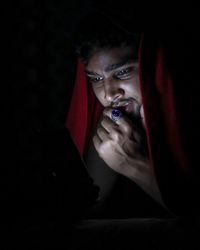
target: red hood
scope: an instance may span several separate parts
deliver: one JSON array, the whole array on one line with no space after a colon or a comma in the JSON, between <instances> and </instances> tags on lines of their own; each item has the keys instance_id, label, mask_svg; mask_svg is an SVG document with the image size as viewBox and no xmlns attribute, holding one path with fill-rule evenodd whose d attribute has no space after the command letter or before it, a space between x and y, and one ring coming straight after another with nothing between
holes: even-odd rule
<instances>
[{"instance_id":1,"label":"red hood","mask_svg":"<svg viewBox=\"0 0 200 250\"><path fill-rule=\"evenodd\" d=\"M177 81L176 76L171 67L166 49L158 39L152 39L152 37L143 35L141 39L139 54L139 69L141 89L146 125L146 129L151 162L165 202L170 207L181 209L182 204L186 198L190 198L189 188L192 182L191 176L193 175L194 165L189 162L192 157L191 153L187 149L187 140L185 137L184 130L181 126L184 121L183 103L177 91ZM76 81L67 120L66 125L70 132L79 151L82 156L87 148L89 138L95 129L102 107L94 96L93 92L88 86L86 82L86 76L84 72L83 66L79 60L77 70Z\"/></svg>"}]
</instances>

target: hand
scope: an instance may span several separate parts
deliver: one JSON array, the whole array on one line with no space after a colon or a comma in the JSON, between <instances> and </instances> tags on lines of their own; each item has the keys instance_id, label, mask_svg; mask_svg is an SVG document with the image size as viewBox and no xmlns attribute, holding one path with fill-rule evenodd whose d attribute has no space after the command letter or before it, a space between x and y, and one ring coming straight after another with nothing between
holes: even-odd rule
<instances>
[{"instance_id":1,"label":"hand","mask_svg":"<svg viewBox=\"0 0 200 250\"><path fill-rule=\"evenodd\" d=\"M118 120L115 122L110 118L112 110L111 108L106 108L103 113L103 117L100 124L97 129L96 133L93 139L94 145L100 157L105 161L108 166L117 172L134 180L138 179L144 181L149 175L150 170L149 161L148 157L144 150L144 133L142 133L142 129L140 128L124 115Z\"/></svg>"},{"instance_id":2,"label":"hand","mask_svg":"<svg viewBox=\"0 0 200 250\"><path fill-rule=\"evenodd\" d=\"M110 118L112 110L111 108L106 108L103 113L102 119L93 138L94 145L100 157L104 160L107 165L115 171L127 177L132 180L136 183L147 193L151 196L158 202L165 207L153 172L150 163L147 151L146 150L144 131L124 115L123 115L115 122Z\"/></svg>"}]
</instances>

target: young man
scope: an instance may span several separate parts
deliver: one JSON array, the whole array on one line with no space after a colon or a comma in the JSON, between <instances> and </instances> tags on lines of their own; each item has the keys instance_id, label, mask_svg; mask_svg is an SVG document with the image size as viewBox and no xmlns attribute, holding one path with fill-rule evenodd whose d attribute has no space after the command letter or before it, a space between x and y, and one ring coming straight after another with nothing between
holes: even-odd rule
<instances>
[{"instance_id":1,"label":"young man","mask_svg":"<svg viewBox=\"0 0 200 250\"><path fill-rule=\"evenodd\" d=\"M144 116L139 81L138 60L136 56L134 58L134 51L130 45L121 45L121 47L107 48L92 47L90 57L87 63L85 63L85 71L87 75L89 84L91 84L95 95L104 108L102 118L98 125L93 138L93 142L96 150L101 159L112 169L118 173L129 178L136 183L150 195L159 202L162 203L162 201L155 177L150 164L148 154L145 150L145 144L143 131L144 125Z\"/></svg>"},{"instance_id":2,"label":"young man","mask_svg":"<svg viewBox=\"0 0 200 250\"><path fill-rule=\"evenodd\" d=\"M102 198L107 196L112 189L106 183L106 173L111 176L107 183L114 184L115 175L107 170L103 163L116 173L126 177L135 183L167 211L178 215L189 211L188 204L194 204L195 191L197 187L194 180L196 170L190 161L190 156L186 146L188 141L183 132L186 126L181 124L185 120L181 107L183 101L177 91L177 86L180 80L176 74L179 70L176 56L179 55L178 38L174 36L174 47L168 41L163 43L165 36L152 34L138 34L131 31L130 27L124 26L118 21L104 15L95 13L94 17L90 15L87 21L82 23L82 27L78 33L80 41L77 52L80 59L78 69L76 84L69 113L67 125L80 152L84 157L87 163L88 169L96 184L100 185ZM173 58L173 53L168 54L169 48L175 53ZM78 106L82 107L79 114ZM83 87L86 81L87 76L87 85ZM99 174L104 169L104 173ZM134 196L129 198L134 200ZM95 96L91 93L91 89Z\"/></svg>"}]
</instances>

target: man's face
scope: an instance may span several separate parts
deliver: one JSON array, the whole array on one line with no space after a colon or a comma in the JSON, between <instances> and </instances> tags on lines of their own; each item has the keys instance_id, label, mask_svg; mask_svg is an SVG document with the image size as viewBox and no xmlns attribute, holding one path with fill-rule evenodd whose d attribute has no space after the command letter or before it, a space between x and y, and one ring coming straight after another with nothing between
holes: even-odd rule
<instances>
[{"instance_id":1,"label":"man's face","mask_svg":"<svg viewBox=\"0 0 200 250\"><path fill-rule=\"evenodd\" d=\"M122 109L123 112L130 116L134 116L135 118L139 118L143 120L143 112L139 81L138 66L138 62L134 60L132 50L130 47L122 47L118 48L95 49L86 66L85 64L85 70L88 77L89 83L91 84L95 94L98 99L104 107L116 107Z\"/></svg>"}]
</instances>

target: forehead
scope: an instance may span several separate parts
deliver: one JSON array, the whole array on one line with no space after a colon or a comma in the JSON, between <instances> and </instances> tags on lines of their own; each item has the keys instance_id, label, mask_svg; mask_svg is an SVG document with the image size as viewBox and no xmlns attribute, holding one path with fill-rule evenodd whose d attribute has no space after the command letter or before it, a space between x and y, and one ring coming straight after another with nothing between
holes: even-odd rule
<instances>
[{"instance_id":1,"label":"forehead","mask_svg":"<svg viewBox=\"0 0 200 250\"><path fill-rule=\"evenodd\" d=\"M133 62L135 61L134 56L133 49L130 47L118 47L116 48L110 48L94 49L92 54L88 61L87 66L86 64L86 69L91 71L96 68L100 68L103 70L104 70L110 66L108 65L119 63L120 66L120 63Z\"/></svg>"}]
</instances>

